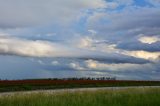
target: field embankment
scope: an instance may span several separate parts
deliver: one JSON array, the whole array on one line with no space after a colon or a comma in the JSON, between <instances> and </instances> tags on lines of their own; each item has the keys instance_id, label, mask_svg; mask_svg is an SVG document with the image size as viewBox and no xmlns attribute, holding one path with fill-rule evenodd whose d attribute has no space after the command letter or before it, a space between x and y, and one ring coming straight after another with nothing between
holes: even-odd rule
<instances>
[{"instance_id":1,"label":"field embankment","mask_svg":"<svg viewBox=\"0 0 160 106\"><path fill-rule=\"evenodd\" d=\"M52 89L56 89L73 88L79 88L102 87L114 87L137 86L160 86L160 81L132 81L114 80L57 80L43 79L40 79L36 80L4 80L0 80L0 92L20 91L33 90L37 90Z\"/></svg>"}]
</instances>

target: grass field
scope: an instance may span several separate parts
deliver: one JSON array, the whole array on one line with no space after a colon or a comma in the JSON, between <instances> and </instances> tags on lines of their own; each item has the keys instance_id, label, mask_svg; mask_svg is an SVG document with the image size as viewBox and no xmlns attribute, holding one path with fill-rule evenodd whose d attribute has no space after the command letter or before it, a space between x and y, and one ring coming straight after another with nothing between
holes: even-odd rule
<instances>
[{"instance_id":1,"label":"grass field","mask_svg":"<svg viewBox=\"0 0 160 106\"><path fill-rule=\"evenodd\" d=\"M160 106L160 89L158 88L132 88L128 89L110 90L88 91L82 91L68 92L64 92L46 93L39 93L25 94L21 94L21 93L13 95L7 96L0 96L0 106Z\"/></svg>"}]
</instances>

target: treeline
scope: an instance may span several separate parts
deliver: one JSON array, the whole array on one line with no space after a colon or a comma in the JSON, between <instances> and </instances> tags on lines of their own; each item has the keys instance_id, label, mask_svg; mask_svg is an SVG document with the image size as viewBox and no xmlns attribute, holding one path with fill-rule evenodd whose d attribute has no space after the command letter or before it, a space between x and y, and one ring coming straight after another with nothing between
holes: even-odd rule
<instances>
[{"instance_id":1,"label":"treeline","mask_svg":"<svg viewBox=\"0 0 160 106\"><path fill-rule=\"evenodd\" d=\"M55 78L41 79L27 79L15 80L17 79L13 80L5 79L6 80L0 79L0 81L24 81L29 80L27 81L36 80L96 80L94 81L103 80L107 80L105 81L112 80L116 80L116 77L74 77L70 78Z\"/></svg>"},{"instance_id":2,"label":"treeline","mask_svg":"<svg viewBox=\"0 0 160 106\"><path fill-rule=\"evenodd\" d=\"M116 77L99 77L95 78L91 77L83 77L77 78L79 77L74 77L72 78L49 78L49 80L116 80Z\"/></svg>"}]
</instances>

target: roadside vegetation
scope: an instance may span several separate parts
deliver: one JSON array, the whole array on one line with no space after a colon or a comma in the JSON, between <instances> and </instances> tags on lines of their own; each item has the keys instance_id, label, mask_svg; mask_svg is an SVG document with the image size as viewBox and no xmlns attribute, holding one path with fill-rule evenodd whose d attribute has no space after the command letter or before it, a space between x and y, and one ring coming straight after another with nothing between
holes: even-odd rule
<instances>
[{"instance_id":1,"label":"roadside vegetation","mask_svg":"<svg viewBox=\"0 0 160 106\"><path fill-rule=\"evenodd\" d=\"M160 89L158 88L129 88L129 89L109 90L89 91L76 91L72 92L66 91L62 92L46 93L33 93L29 94L21 93L17 93L13 95L0 96L0 106L160 106Z\"/></svg>"}]
</instances>

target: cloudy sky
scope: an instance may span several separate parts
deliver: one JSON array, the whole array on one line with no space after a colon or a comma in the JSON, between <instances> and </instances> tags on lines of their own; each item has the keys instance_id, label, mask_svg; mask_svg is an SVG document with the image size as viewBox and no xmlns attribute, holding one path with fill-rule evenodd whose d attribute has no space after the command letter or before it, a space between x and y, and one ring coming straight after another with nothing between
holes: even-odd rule
<instances>
[{"instance_id":1,"label":"cloudy sky","mask_svg":"<svg viewBox=\"0 0 160 106\"><path fill-rule=\"evenodd\" d=\"M18 79L41 78L51 78L56 77L60 78L65 77L115 77L118 79L150 80L160 80L160 0L13 0L0 0L0 79Z\"/></svg>"}]
</instances>

